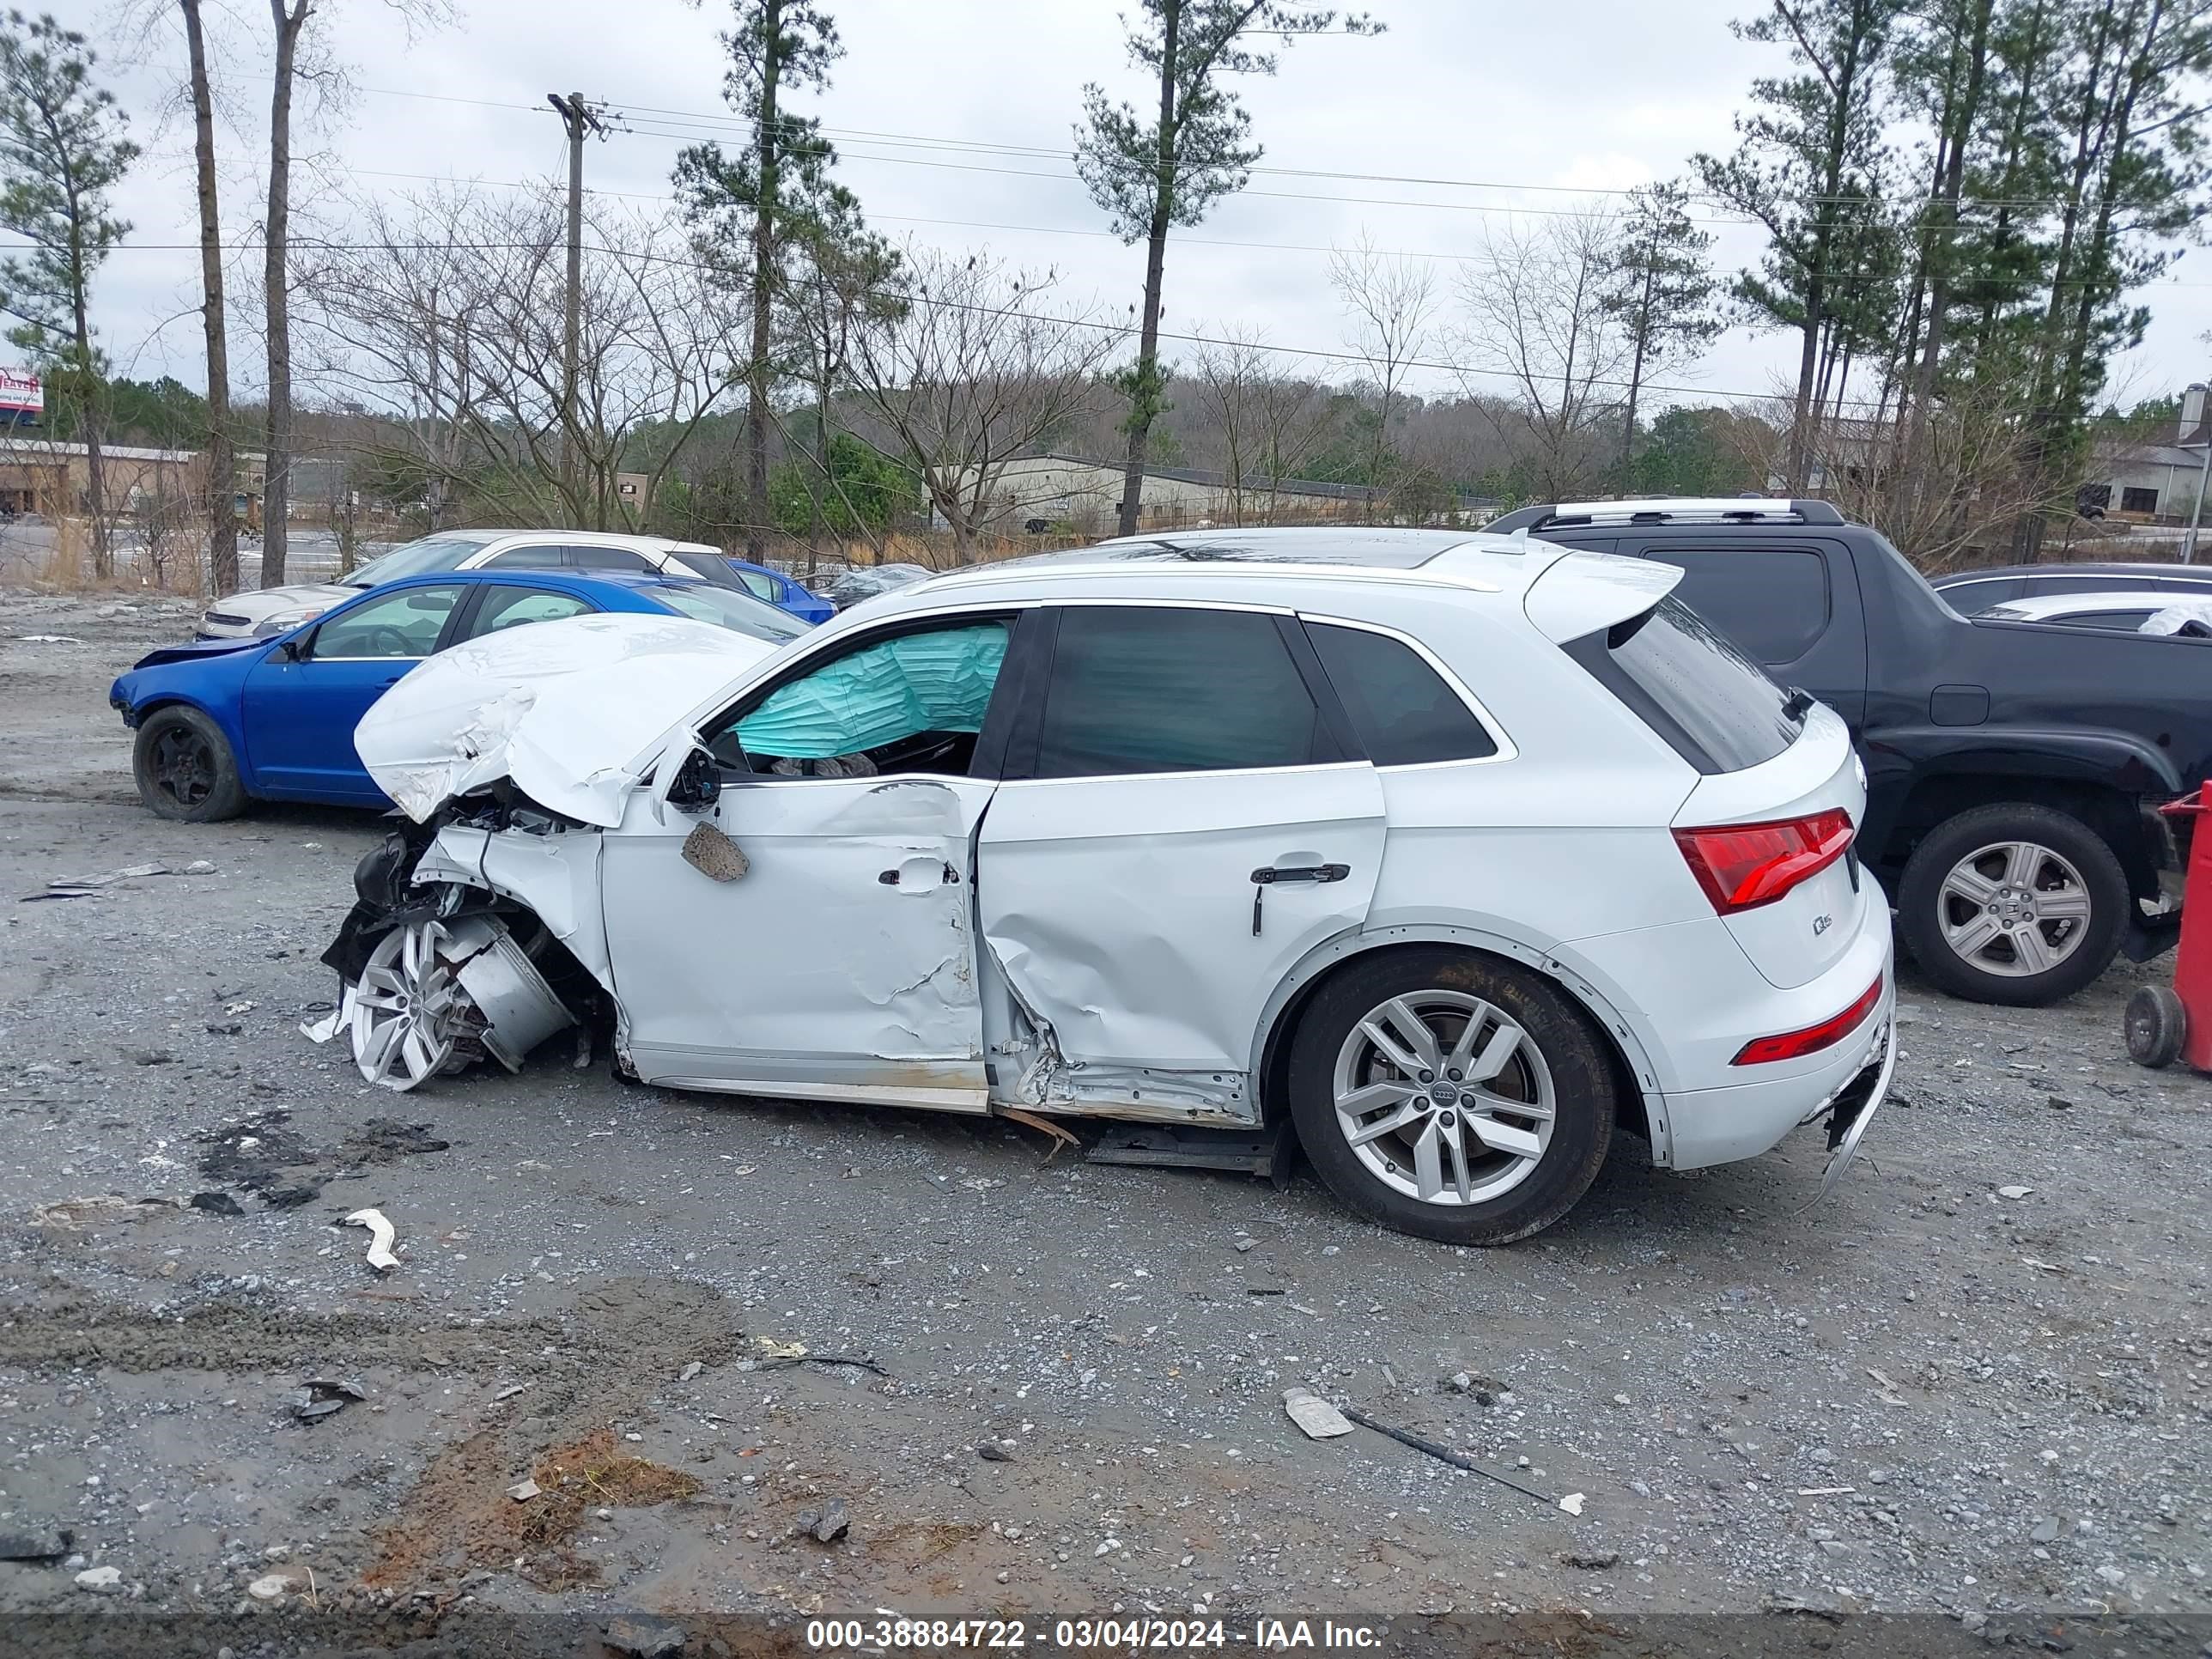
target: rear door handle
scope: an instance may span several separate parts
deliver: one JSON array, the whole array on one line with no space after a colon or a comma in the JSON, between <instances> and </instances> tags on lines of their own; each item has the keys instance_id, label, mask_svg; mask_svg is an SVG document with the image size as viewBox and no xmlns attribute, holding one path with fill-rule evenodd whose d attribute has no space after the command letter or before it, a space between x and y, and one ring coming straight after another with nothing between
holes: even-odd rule
<instances>
[{"instance_id":1,"label":"rear door handle","mask_svg":"<svg viewBox=\"0 0 2212 1659\"><path fill-rule=\"evenodd\" d=\"M1328 863L1316 866L1263 866L1252 872L1250 878L1255 886L1252 927L1253 936L1260 936L1262 926L1262 900L1267 886L1289 883L1328 884L1348 878L1351 866L1342 863Z\"/></svg>"}]
</instances>

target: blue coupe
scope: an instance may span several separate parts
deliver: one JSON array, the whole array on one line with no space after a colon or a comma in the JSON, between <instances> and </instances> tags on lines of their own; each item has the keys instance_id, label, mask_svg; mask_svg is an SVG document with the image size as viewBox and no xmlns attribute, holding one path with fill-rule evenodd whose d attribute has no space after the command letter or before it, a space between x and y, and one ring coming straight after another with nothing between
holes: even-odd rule
<instances>
[{"instance_id":1,"label":"blue coupe","mask_svg":"<svg viewBox=\"0 0 2212 1659\"><path fill-rule=\"evenodd\" d=\"M109 701L135 731L134 778L144 804L163 817L200 823L236 816L253 798L383 808L391 805L359 763L351 738L362 715L417 661L454 645L507 629L597 612L668 613L713 623L775 644L807 631L806 623L737 589L654 574L488 568L409 577L382 585L277 638L202 641L154 651L115 680Z\"/></svg>"},{"instance_id":2,"label":"blue coupe","mask_svg":"<svg viewBox=\"0 0 2212 1659\"><path fill-rule=\"evenodd\" d=\"M737 580L747 591L811 625L825 622L838 613L836 605L810 592L802 583L772 568L731 556L726 561Z\"/></svg>"}]
</instances>

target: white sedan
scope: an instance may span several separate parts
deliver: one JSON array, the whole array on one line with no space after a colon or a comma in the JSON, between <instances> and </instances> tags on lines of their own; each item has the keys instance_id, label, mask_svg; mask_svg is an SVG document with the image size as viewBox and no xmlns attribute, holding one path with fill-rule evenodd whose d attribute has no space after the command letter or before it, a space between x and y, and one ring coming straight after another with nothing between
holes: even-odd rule
<instances>
[{"instance_id":1,"label":"white sedan","mask_svg":"<svg viewBox=\"0 0 2212 1659\"><path fill-rule=\"evenodd\" d=\"M1343 1200L1397 1229L1458 1243L1504 1243L1551 1224L1588 1189L1622 1127L1674 1169L1759 1155L1799 1126L1825 1121L1832 1184L1879 1105L1892 1066L1890 918L1850 850L1865 787L1841 719L1772 682L1674 599L1673 567L1459 532L1315 530L1200 532L957 572L877 599L756 660L685 623L604 617L547 624L426 662L381 702L356 734L364 763L420 826L362 863L359 902L331 954L347 994L324 1035L348 1034L365 1076L398 1089L486 1055L508 1063L572 1022L603 1031L624 1074L665 1086L986 1113L1006 1109L1255 1131L1286 1123Z\"/></svg>"}]
</instances>

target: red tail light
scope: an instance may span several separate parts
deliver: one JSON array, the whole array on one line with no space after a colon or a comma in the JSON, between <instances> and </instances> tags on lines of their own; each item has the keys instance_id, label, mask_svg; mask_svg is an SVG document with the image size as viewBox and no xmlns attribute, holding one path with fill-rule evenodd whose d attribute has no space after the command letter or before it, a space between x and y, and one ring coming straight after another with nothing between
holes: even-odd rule
<instances>
[{"instance_id":1,"label":"red tail light","mask_svg":"<svg viewBox=\"0 0 2212 1659\"><path fill-rule=\"evenodd\" d=\"M1753 1065L1802 1057L1838 1043L1866 1021L1879 1001L1884 981L1880 977L1846 1009L1826 1020L1799 1030L1757 1039L1746 1044L1730 1063L1737 1066Z\"/></svg>"},{"instance_id":2,"label":"red tail light","mask_svg":"<svg viewBox=\"0 0 2212 1659\"><path fill-rule=\"evenodd\" d=\"M1839 807L1795 820L1674 830L1674 835L1692 872L1718 912L1723 915L1773 902L1844 855L1856 832L1847 812Z\"/></svg>"}]
</instances>

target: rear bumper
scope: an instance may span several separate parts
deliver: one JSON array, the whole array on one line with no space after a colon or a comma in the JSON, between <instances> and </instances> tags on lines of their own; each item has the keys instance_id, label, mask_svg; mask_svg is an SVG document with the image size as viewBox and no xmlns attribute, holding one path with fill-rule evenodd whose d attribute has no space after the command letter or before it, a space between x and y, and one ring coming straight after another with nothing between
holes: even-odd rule
<instances>
[{"instance_id":1,"label":"rear bumper","mask_svg":"<svg viewBox=\"0 0 2212 1659\"><path fill-rule=\"evenodd\" d=\"M1885 1096L1894 1062L1894 981L1886 972L1882 994L1869 1021L1810 1069L1793 1069L1791 1075L1676 1094L1668 1097L1674 1168L1700 1168L1758 1156L1775 1147L1793 1130L1826 1118L1831 1124L1830 1147L1841 1157L1831 1168L1830 1181L1856 1152L1859 1139Z\"/></svg>"}]
</instances>

